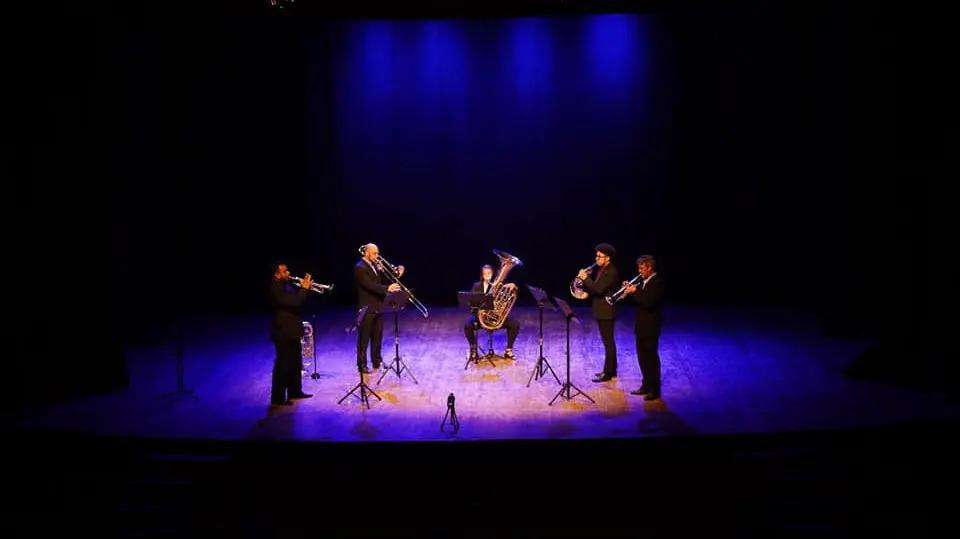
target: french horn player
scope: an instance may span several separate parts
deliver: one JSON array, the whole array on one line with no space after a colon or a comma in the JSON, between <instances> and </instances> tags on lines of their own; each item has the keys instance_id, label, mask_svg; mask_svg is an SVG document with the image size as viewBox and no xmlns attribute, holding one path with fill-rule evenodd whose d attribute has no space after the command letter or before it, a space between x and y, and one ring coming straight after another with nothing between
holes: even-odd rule
<instances>
[{"instance_id":1,"label":"french horn player","mask_svg":"<svg viewBox=\"0 0 960 539\"><path fill-rule=\"evenodd\" d=\"M579 271L571 288L571 292L576 298L581 299L577 292L585 292L586 297L591 300L592 313L598 325L605 352L604 366L602 371L596 374L593 382L605 382L617 377L617 352L614 334L616 313L616 306L608 303L605 298L617 289L620 284L619 272L613 262L617 252L613 246L607 243L600 243L595 248L595 269L586 268Z\"/></svg>"}]
</instances>

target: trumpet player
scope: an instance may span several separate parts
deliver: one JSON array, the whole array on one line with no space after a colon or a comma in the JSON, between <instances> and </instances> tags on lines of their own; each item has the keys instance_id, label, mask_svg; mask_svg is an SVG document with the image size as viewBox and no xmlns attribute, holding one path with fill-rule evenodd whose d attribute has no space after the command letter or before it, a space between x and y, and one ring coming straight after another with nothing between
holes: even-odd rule
<instances>
[{"instance_id":1,"label":"trumpet player","mask_svg":"<svg viewBox=\"0 0 960 539\"><path fill-rule=\"evenodd\" d=\"M603 371L595 374L594 382L605 382L617 377L617 353L614 335L616 308L605 301L605 296L616 290L620 281L618 270L612 261L616 254L615 248L607 243L600 243L595 248L595 257L596 267L592 273L586 269L580 270L577 277L582 283L582 288L588 293L591 300L592 313L597 322L605 351L605 357Z\"/></svg>"},{"instance_id":2,"label":"trumpet player","mask_svg":"<svg viewBox=\"0 0 960 539\"><path fill-rule=\"evenodd\" d=\"M630 392L635 395L644 395L644 400L656 400L660 398L661 382L661 363L658 351L658 345L661 328L661 309L664 293L664 284L662 278L657 275L655 258L650 255L642 255L637 260L638 271L643 281L636 285L624 282L624 292L627 298L636 307L635 330L637 357L643 380L640 388Z\"/></svg>"},{"instance_id":3,"label":"trumpet player","mask_svg":"<svg viewBox=\"0 0 960 539\"><path fill-rule=\"evenodd\" d=\"M494 270L492 266L488 264L481 267L481 281L474 282L471 291L475 293L483 293L488 295L494 293L492 278L493 280ZM503 325L507 330L507 342L505 351L503 357L511 360L516 359L513 353L513 347L519 332L519 323L508 315L504 321ZM464 333L470 347L470 358L473 359L477 357L477 330L478 322L476 313L473 313L464 324ZM506 282L503 286L516 286Z\"/></svg>"},{"instance_id":4,"label":"trumpet player","mask_svg":"<svg viewBox=\"0 0 960 539\"><path fill-rule=\"evenodd\" d=\"M270 297L274 310L274 315L271 325L271 336L276 349L276 355L272 373L271 396L270 401L272 405L292 405L291 400L313 397L303 392L301 374L301 349L300 340L303 334L303 326L299 309L306 299L313 284L310 274L306 274L297 287L292 284L289 270L285 263L275 263L273 267L273 276L270 288Z\"/></svg>"},{"instance_id":5,"label":"trumpet player","mask_svg":"<svg viewBox=\"0 0 960 539\"><path fill-rule=\"evenodd\" d=\"M367 349L369 344L371 360L374 369L379 369L382 363L382 353L383 319L379 310L388 292L399 292L402 288L385 274L391 270L384 267L379 260L379 249L377 245L370 243L361 247L362 258L354 265L354 281L357 294L357 308L369 307L359 328L357 346L357 361L358 369L365 374L371 372L367 365ZM404 274L404 266L398 264L396 278Z\"/></svg>"}]
</instances>

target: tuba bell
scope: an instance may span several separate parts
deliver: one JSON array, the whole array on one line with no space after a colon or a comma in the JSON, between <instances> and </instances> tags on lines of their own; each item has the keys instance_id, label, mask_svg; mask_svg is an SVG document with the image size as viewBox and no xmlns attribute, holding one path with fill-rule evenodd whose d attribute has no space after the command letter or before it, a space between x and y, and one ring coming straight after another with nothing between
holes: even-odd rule
<instances>
[{"instance_id":1,"label":"tuba bell","mask_svg":"<svg viewBox=\"0 0 960 539\"><path fill-rule=\"evenodd\" d=\"M500 260L500 266L491 286L490 292L493 296L493 309L487 310L482 309L477 311L477 319L481 327L488 330L499 329L504 323L518 296L517 287L513 284L504 284L503 282L510 270L523 264L520 259L507 253L494 249L494 253Z\"/></svg>"}]
</instances>

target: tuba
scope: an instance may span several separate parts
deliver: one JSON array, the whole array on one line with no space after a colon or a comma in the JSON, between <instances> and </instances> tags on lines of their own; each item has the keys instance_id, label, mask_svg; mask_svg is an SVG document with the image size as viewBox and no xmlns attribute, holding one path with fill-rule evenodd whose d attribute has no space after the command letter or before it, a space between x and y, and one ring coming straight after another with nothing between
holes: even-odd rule
<instances>
[{"instance_id":1,"label":"tuba","mask_svg":"<svg viewBox=\"0 0 960 539\"><path fill-rule=\"evenodd\" d=\"M521 260L509 254L495 249L494 253L500 260L500 266L491 286L491 293L493 297L493 309L489 310L480 309L477 313L477 319L481 327L488 330L499 329L504 323L518 296L517 287L513 284L502 284L511 269L523 264Z\"/></svg>"}]
</instances>

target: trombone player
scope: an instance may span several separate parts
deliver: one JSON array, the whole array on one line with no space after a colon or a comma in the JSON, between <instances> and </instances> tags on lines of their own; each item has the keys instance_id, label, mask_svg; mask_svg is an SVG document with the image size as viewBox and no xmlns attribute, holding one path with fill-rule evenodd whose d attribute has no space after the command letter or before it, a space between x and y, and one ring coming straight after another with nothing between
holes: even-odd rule
<instances>
[{"instance_id":1,"label":"trombone player","mask_svg":"<svg viewBox=\"0 0 960 539\"><path fill-rule=\"evenodd\" d=\"M617 255L614 247L608 243L601 243L595 246L595 269L592 274L588 269L581 269L577 276L581 286L591 299L592 313L597 322L605 351L605 358L603 371L595 375L594 382L605 382L617 377L617 353L614 333L616 312L615 306L608 304L604 297L614 291L620 281L618 270L611 260Z\"/></svg>"},{"instance_id":2,"label":"trombone player","mask_svg":"<svg viewBox=\"0 0 960 539\"><path fill-rule=\"evenodd\" d=\"M358 310L367 305L368 309L359 328L357 346L357 367L361 372L367 374L371 372L367 365L367 349L369 344L372 364L374 369L379 369L382 363L382 354L383 318L379 310L387 293L401 291L400 285L391 281L385 272L390 271L379 262L379 247L371 242L360 247L362 258L354 265L354 280L357 297L357 306ZM404 266L398 264L396 278L404 274Z\"/></svg>"},{"instance_id":3,"label":"trombone player","mask_svg":"<svg viewBox=\"0 0 960 539\"><path fill-rule=\"evenodd\" d=\"M494 271L491 265L487 264L481 267L481 281L474 282L471 291L475 293L483 293L489 295L494 293L493 286L493 277ZM479 324L476 311L467 320L464 324L464 333L470 347L470 359L476 359L477 355L477 327ZM511 360L516 359L513 353L513 345L519 333L519 323L508 315L504 320L503 325L507 330L507 342L505 351L503 357ZM508 283L503 286L514 286Z\"/></svg>"}]
</instances>

